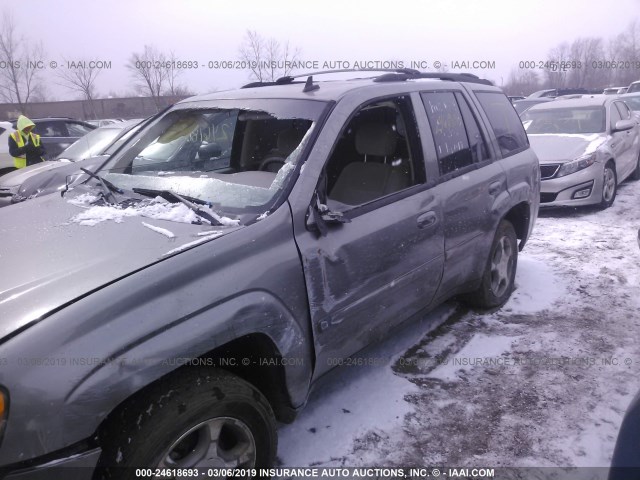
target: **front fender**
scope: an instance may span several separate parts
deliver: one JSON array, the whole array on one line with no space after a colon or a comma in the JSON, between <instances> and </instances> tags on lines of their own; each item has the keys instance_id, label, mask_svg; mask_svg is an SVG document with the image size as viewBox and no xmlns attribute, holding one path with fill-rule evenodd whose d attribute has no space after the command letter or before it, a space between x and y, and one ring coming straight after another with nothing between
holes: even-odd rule
<instances>
[{"instance_id":1,"label":"front fender","mask_svg":"<svg viewBox=\"0 0 640 480\"><path fill-rule=\"evenodd\" d=\"M42 455L90 437L104 418L121 402L143 387L181 366L186 358L195 358L231 340L253 333L263 334L270 338L283 357L303 359L284 366L286 384L293 406L298 406L305 401L312 372L312 345L303 272L292 236L289 210L285 205L263 221L171 257L99 290L36 324L2 345L2 354L10 363L0 373L0 383L10 391L11 409L0 454L0 465L18 462Z\"/></svg>"}]
</instances>

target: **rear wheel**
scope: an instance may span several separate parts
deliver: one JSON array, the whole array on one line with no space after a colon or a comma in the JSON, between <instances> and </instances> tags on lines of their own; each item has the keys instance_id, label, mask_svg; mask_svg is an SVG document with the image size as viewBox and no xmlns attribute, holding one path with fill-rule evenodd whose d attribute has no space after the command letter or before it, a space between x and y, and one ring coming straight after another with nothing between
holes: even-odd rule
<instances>
[{"instance_id":1,"label":"rear wheel","mask_svg":"<svg viewBox=\"0 0 640 480\"><path fill-rule=\"evenodd\" d=\"M103 450L94 478L126 480L136 478L135 468L157 469L220 468L258 469L268 467L273 463L277 448L277 440L274 414L266 399L255 387L234 375L219 370L213 373L206 369L182 370L180 375L174 374L138 395L119 408L101 435Z\"/></svg>"},{"instance_id":2,"label":"rear wheel","mask_svg":"<svg viewBox=\"0 0 640 480\"><path fill-rule=\"evenodd\" d=\"M609 161L605 166L604 170L602 194L602 199L599 206L603 209L609 208L614 202L617 192L617 176L613 162Z\"/></svg>"},{"instance_id":3,"label":"rear wheel","mask_svg":"<svg viewBox=\"0 0 640 480\"><path fill-rule=\"evenodd\" d=\"M491 248L489 258L485 267L480 287L476 291L466 295L463 299L471 305L482 308L495 308L503 305L509 298L514 288L518 254L516 233L512 224L506 220L502 220L497 228Z\"/></svg>"}]
</instances>

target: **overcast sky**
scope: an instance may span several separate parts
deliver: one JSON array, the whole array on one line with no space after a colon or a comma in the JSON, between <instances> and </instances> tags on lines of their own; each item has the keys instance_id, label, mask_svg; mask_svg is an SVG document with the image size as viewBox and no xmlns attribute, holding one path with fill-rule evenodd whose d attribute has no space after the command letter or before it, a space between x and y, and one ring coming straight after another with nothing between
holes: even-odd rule
<instances>
[{"instance_id":1,"label":"overcast sky","mask_svg":"<svg viewBox=\"0 0 640 480\"><path fill-rule=\"evenodd\" d=\"M111 62L111 70L102 72L97 83L98 92L104 96L111 91L121 94L134 92L132 81L125 65L132 52L141 51L146 43L166 52L173 51L178 59L196 61L206 67L184 72L180 81L198 93L237 87L249 81L249 72L242 70L206 68L209 61L236 60L246 29L255 30L265 37L272 37L300 48L302 59L309 61L350 61L403 60L406 66L413 60L449 64L453 61L495 61L495 69L472 71L499 84L507 81L510 70L522 60L545 60L549 49L564 41L587 36L598 36L608 39L620 33L632 19L640 17L640 0L616 0L607 3L590 0L551 0L522 2L504 1L441 0L419 1L396 0L359 2L344 0L217 1L197 0L108 0L98 1L76 0L30 0L26 2L3 2L2 9L11 11L18 28L34 41L42 40L49 60L94 58ZM58 86L51 86L50 93L59 100L78 96Z\"/></svg>"}]
</instances>

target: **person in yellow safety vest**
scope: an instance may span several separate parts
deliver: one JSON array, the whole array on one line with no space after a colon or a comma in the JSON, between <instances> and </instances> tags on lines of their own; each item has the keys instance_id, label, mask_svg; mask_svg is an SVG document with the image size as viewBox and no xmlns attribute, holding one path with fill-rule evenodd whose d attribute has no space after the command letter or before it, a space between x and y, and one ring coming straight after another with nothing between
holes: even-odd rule
<instances>
[{"instance_id":1,"label":"person in yellow safety vest","mask_svg":"<svg viewBox=\"0 0 640 480\"><path fill-rule=\"evenodd\" d=\"M43 157L45 150L41 143L39 135L31 133L35 126L33 122L24 115L20 115L17 121L17 127L16 131L9 135L8 143L10 155L14 158L14 166L18 169L44 161Z\"/></svg>"}]
</instances>

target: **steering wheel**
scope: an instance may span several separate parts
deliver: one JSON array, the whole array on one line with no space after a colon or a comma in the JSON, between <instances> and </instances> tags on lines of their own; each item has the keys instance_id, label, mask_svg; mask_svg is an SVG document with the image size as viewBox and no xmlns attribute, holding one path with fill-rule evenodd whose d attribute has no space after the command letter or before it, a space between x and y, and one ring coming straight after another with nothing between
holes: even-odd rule
<instances>
[{"instance_id":1,"label":"steering wheel","mask_svg":"<svg viewBox=\"0 0 640 480\"><path fill-rule=\"evenodd\" d=\"M278 155L267 156L260 164L259 169L261 171L266 171L276 173L280 170L285 163L285 157Z\"/></svg>"}]
</instances>

